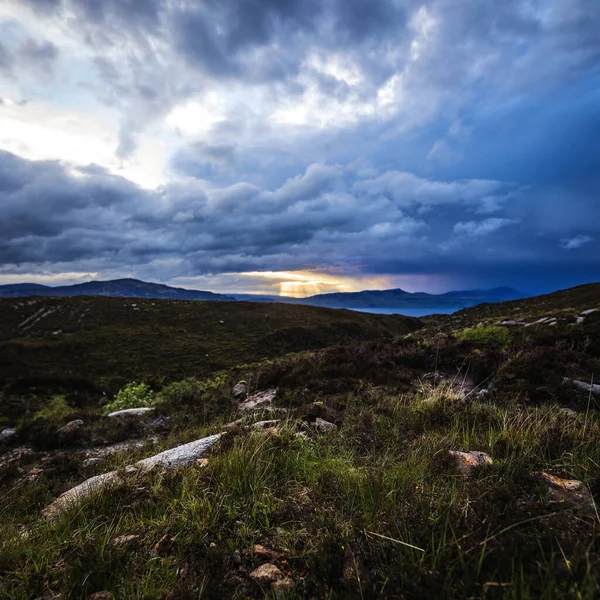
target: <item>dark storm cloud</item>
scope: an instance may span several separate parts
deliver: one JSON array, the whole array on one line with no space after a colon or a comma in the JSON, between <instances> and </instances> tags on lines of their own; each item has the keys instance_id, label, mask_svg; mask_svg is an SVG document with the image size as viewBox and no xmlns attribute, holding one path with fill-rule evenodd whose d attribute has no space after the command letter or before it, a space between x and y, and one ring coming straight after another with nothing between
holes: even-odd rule
<instances>
[{"instance_id":1,"label":"dark storm cloud","mask_svg":"<svg viewBox=\"0 0 600 600\"><path fill-rule=\"evenodd\" d=\"M155 277L188 276L253 270L330 269L341 264L356 274L444 274L462 272L474 275L492 275L537 265L559 274L566 272L571 257L577 256L582 271L595 272L598 263L588 257L600 238L600 226L593 222L575 229L568 227L539 236L532 216L522 212L521 217L477 216L476 209L488 193L509 194L510 184L472 180L448 182L425 180L410 174L390 172L374 178L358 178L353 171L343 167L314 164L273 191L242 183L218 189L201 184L173 183L149 192L94 166L74 170L56 161L31 162L3 152L0 156L0 255L3 261L0 270L26 268L33 272L54 262L75 271L93 264L100 271L116 264L155 269Z\"/></svg>"},{"instance_id":2,"label":"dark storm cloud","mask_svg":"<svg viewBox=\"0 0 600 600\"><path fill-rule=\"evenodd\" d=\"M600 121L600 4L597 0L497 1L426 0L418 5L407 0L149 0L26 0L37 12L65 22L93 56L96 96L120 115L119 158L133 155L141 133L190 99L201 102L205 92L216 89L224 119L202 134L186 137L170 158L171 169L190 178L149 192L96 167L72 169L57 162L29 162L7 154L0 156L0 254L5 265L38 267L49 261L75 267L91 259L99 267L176 260L182 275L261 269L330 268L341 263L357 274L465 274L494 283L507 283L520 272L531 281L600 277L599 151ZM51 71L53 49L40 41L0 47L0 72ZM309 111L297 127L271 118L279 106Z\"/></svg>"}]
</instances>

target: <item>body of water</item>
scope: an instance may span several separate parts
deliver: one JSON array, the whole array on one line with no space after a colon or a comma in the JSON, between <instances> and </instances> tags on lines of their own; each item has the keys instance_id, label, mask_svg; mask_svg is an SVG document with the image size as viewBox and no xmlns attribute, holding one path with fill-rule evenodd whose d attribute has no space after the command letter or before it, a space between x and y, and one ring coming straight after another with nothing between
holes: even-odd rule
<instances>
[{"instance_id":1,"label":"body of water","mask_svg":"<svg viewBox=\"0 0 600 600\"><path fill-rule=\"evenodd\" d=\"M452 308L363 308L349 309L359 312L363 312L377 314L400 314L405 316L418 317L422 317L433 314L450 314L456 312L457 310L461 310L462 307L456 307Z\"/></svg>"}]
</instances>

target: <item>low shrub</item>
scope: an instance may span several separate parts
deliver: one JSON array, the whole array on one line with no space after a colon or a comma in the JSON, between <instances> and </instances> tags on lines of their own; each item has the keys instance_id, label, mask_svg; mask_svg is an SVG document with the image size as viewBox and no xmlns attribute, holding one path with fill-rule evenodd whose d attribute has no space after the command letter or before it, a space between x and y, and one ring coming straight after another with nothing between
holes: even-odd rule
<instances>
[{"instance_id":1,"label":"low shrub","mask_svg":"<svg viewBox=\"0 0 600 600\"><path fill-rule=\"evenodd\" d=\"M506 327L491 325L484 326L480 325L476 327L464 330L456 334L457 338L464 341L472 341L502 348L506 348L510 343L510 335Z\"/></svg>"},{"instance_id":2,"label":"low shrub","mask_svg":"<svg viewBox=\"0 0 600 600\"><path fill-rule=\"evenodd\" d=\"M131 382L121 389L114 398L113 401L106 406L106 412L112 412L125 409L145 407L153 405L155 402L154 394L150 387L145 382Z\"/></svg>"}]
</instances>

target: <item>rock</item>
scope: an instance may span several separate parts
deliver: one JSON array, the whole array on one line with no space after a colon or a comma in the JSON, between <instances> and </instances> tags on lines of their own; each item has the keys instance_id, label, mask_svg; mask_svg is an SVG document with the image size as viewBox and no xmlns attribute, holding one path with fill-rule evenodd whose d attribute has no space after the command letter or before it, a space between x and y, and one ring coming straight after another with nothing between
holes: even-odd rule
<instances>
[{"instance_id":1,"label":"rock","mask_svg":"<svg viewBox=\"0 0 600 600\"><path fill-rule=\"evenodd\" d=\"M111 592L107 591L100 591L92 594L88 596L88 600L114 600L114 596Z\"/></svg>"},{"instance_id":2,"label":"rock","mask_svg":"<svg viewBox=\"0 0 600 600\"><path fill-rule=\"evenodd\" d=\"M558 410L562 413L569 416L577 416L578 414L576 411L570 408L564 407L562 407Z\"/></svg>"},{"instance_id":3,"label":"rock","mask_svg":"<svg viewBox=\"0 0 600 600\"><path fill-rule=\"evenodd\" d=\"M54 518L62 511L70 506L80 504L97 492L121 486L125 482L116 470L104 474L98 475L89 479L65 492L43 510L42 515L47 518Z\"/></svg>"},{"instance_id":4,"label":"rock","mask_svg":"<svg viewBox=\"0 0 600 600\"><path fill-rule=\"evenodd\" d=\"M554 319L555 320L553 317L543 317L533 322L525 324L526 327L532 326L534 325L541 324L545 323Z\"/></svg>"},{"instance_id":5,"label":"rock","mask_svg":"<svg viewBox=\"0 0 600 600\"><path fill-rule=\"evenodd\" d=\"M129 545L133 542L137 540L142 536L134 534L129 534L127 535L123 535L115 538L110 542L113 547L119 548L123 548Z\"/></svg>"},{"instance_id":6,"label":"rock","mask_svg":"<svg viewBox=\"0 0 600 600\"><path fill-rule=\"evenodd\" d=\"M271 583L271 589L276 599L277 600L282 600L292 593L295 583L291 578L285 578Z\"/></svg>"},{"instance_id":7,"label":"rock","mask_svg":"<svg viewBox=\"0 0 600 600\"><path fill-rule=\"evenodd\" d=\"M485 466L493 464L493 459L486 453L479 451L461 452L463 451L450 451L450 455L454 457L458 468L463 475L468 476Z\"/></svg>"},{"instance_id":8,"label":"rock","mask_svg":"<svg viewBox=\"0 0 600 600\"><path fill-rule=\"evenodd\" d=\"M96 464L103 462L103 459L99 457L92 457L84 460L83 465L83 467L90 467Z\"/></svg>"},{"instance_id":9,"label":"rock","mask_svg":"<svg viewBox=\"0 0 600 600\"><path fill-rule=\"evenodd\" d=\"M525 323L521 321L511 320L504 320L506 321L501 321L497 323L498 325L505 326L512 326L525 325Z\"/></svg>"},{"instance_id":10,"label":"rock","mask_svg":"<svg viewBox=\"0 0 600 600\"><path fill-rule=\"evenodd\" d=\"M6 442L16 434L16 429L10 428L4 428L0 433L0 442Z\"/></svg>"},{"instance_id":11,"label":"rock","mask_svg":"<svg viewBox=\"0 0 600 600\"><path fill-rule=\"evenodd\" d=\"M125 468L125 473L114 471L92 477L77 486L65 492L43 510L42 515L48 518L53 518L66 508L72 505L80 504L94 494L126 484L127 476L140 471L146 471L159 466L169 469L173 469L190 464L203 457L222 435L216 434L211 436L182 445L142 460Z\"/></svg>"},{"instance_id":12,"label":"rock","mask_svg":"<svg viewBox=\"0 0 600 600\"><path fill-rule=\"evenodd\" d=\"M575 386L585 391L590 392L594 394L600 394L600 385L591 383L589 384L585 382L568 378L564 378L564 381L570 382Z\"/></svg>"},{"instance_id":13,"label":"rock","mask_svg":"<svg viewBox=\"0 0 600 600\"><path fill-rule=\"evenodd\" d=\"M277 393L277 389L273 388L253 395L248 397L247 400L239 405L239 410L244 411L250 411L270 406Z\"/></svg>"},{"instance_id":14,"label":"rock","mask_svg":"<svg viewBox=\"0 0 600 600\"><path fill-rule=\"evenodd\" d=\"M248 385L246 381L242 380L234 386L232 391L235 398L243 398L247 396L248 392Z\"/></svg>"},{"instance_id":15,"label":"rock","mask_svg":"<svg viewBox=\"0 0 600 600\"><path fill-rule=\"evenodd\" d=\"M57 434L61 436L67 436L72 435L80 429L84 425L84 421L80 419L76 419L69 422L57 430Z\"/></svg>"},{"instance_id":16,"label":"rock","mask_svg":"<svg viewBox=\"0 0 600 600\"><path fill-rule=\"evenodd\" d=\"M141 416L156 409L153 407L142 407L136 408L125 409L109 413L107 416L111 418L123 416Z\"/></svg>"},{"instance_id":17,"label":"rock","mask_svg":"<svg viewBox=\"0 0 600 600\"><path fill-rule=\"evenodd\" d=\"M550 502L569 505L575 508L579 508L592 515L596 515L596 507L592 496L586 485L582 482L578 480L572 480L564 479L542 471L533 473L533 475L537 480L546 490L547 497Z\"/></svg>"},{"instance_id":18,"label":"rock","mask_svg":"<svg viewBox=\"0 0 600 600\"><path fill-rule=\"evenodd\" d=\"M600 309L594 308L592 309L588 309L584 311L581 312L580 315L586 316L593 313L598 311Z\"/></svg>"},{"instance_id":19,"label":"rock","mask_svg":"<svg viewBox=\"0 0 600 600\"><path fill-rule=\"evenodd\" d=\"M235 550L232 554L232 560L233 564L237 566L241 565L242 561L241 554L239 550Z\"/></svg>"},{"instance_id":20,"label":"rock","mask_svg":"<svg viewBox=\"0 0 600 600\"><path fill-rule=\"evenodd\" d=\"M260 559L263 560L275 561L280 559L283 555L275 550L269 549L259 544L255 544L253 550L254 555Z\"/></svg>"},{"instance_id":21,"label":"rock","mask_svg":"<svg viewBox=\"0 0 600 600\"><path fill-rule=\"evenodd\" d=\"M319 433L328 433L337 430L337 425L324 420L320 418L317 418L314 423L313 428Z\"/></svg>"},{"instance_id":22,"label":"rock","mask_svg":"<svg viewBox=\"0 0 600 600\"><path fill-rule=\"evenodd\" d=\"M217 434L185 444L140 461L135 464L142 469L150 469L159 466L163 466L167 468L174 468L184 466L192 463L197 459L203 457L208 451L218 440L222 434Z\"/></svg>"},{"instance_id":23,"label":"rock","mask_svg":"<svg viewBox=\"0 0 600 600\"><path fill-rule=\"evenodd\" d=\"M265 563L250 573L249 577L255 582L261 585L268 585L276 581L282 580L286 578L283 572L273 564L269 563Z\"/></svg>"}]
</instances>

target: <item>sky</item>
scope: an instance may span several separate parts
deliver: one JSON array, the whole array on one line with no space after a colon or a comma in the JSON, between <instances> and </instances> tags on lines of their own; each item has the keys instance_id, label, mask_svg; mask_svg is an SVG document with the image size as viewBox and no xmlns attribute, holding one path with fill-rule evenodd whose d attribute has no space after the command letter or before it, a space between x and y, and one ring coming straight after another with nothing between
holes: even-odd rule
<instances>
[{"instance_id":1,"label":"sky","mask_svg":"<svg viewBox=\"0 0 600 600\"><path fill-rule=\"evenodd\" d=\"M29 281L53 285L126 276L215 292L277 293L298 296L327 292L393 288L438 293L454 289L511 286L532 294L600 280L600 4L597 0L223 0L0 0L0 284Z\"/></svg>"}]
</instances>

